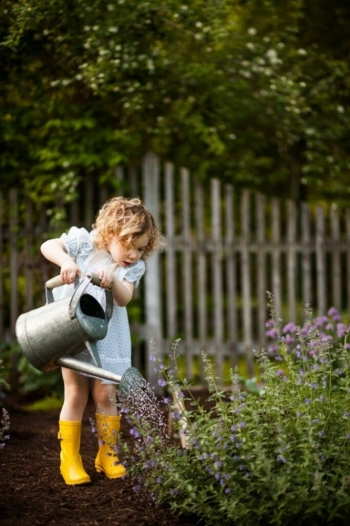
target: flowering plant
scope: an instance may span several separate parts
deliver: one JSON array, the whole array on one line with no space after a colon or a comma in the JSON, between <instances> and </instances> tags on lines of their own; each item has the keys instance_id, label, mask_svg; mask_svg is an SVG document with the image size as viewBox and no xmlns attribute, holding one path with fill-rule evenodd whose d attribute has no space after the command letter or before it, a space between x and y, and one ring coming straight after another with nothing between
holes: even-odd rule
<instances>
[{"instance_id":1,"label":"flowering plant","mask_svg":"<svg viewBox=\"0 0 350 526\"><path fill-rule=\"evenodd\" d=\"M267 351L272 355L279 351L278 340L285 344L285 348L289 352L298 354L298 340L305 339L309 340L310 347L308 351L310 355L313 353L312 344L317 341L317 345L323 344L325 347L332 343L336 347L344 338L350 329L350 325L344 324L338 311L333 306L329 309L327 315L318 316L314 319L311 318L311 313L308 306L306 308L306 320L303 326L298 328L292 321L281 327L282 320L278 320L278 323L273 319L268 320L266 324L266 335L268 343L267 347ZM346 343L346 348L350 350L350 343ZM271 306L273 310L273 298L271 298Z\"/></svg>"},{"instance_id":2,"label":"flowering plant","mask_svg":"<svg viewBox=\"0 0 350 526\"><path fill-rule=\"evenodd\" d=\"M304 331L296 329L294 342L288 342L284 339L277 340L277 354L271 359L271 352L263 350L257 354L263 387L257 393L247 391L236 370L231 371L231 389L228 393L218 387L211 361L203 356L211 408L205 410L201 401L193 398L188 384L163 365L157 367L170 392L175 388L185 393L185 407L181 414L173 415L178 421L179 433L184 432L183 421L187 423L185 430L188 447L183 455L175 445L169 446L169 439L161 439L157 429L130 415L134 431L139 431L133 452L123 443L125 458L129 472L136 482L135 489L146 487L158 502L168 505L173 513L184 516L193 515L207 525L253 526L270 524L283 525L295 525L346 524L350 515L350 484L349 465L350 443L350 360L346 341L324 339L320 331Z\"/></svg>"}]
</instances>

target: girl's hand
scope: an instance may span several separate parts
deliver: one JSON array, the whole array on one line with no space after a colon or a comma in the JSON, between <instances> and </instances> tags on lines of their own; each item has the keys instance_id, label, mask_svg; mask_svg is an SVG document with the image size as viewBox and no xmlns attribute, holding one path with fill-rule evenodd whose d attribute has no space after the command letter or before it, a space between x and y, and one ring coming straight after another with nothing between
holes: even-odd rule
<instances>
[{"instance_id":1,"label":"girl's hand","mask_svg":"<svg viewBox=\"0 0 350 526\"><path fill-rule=\"evenodd\" d=\"M101 269L98 271L98 275L101 281L100 286L104 288L111 289L113 285L114 281L114 277L113 273L115 270L115 266L111 266L113 267L105 267Z\"/></svg>"},{"instance_id":2,"label":"girl's hand","mask_svg":"<svg viewBox=\"0 0 350 526\"><path fill-rule=\"evenodd\" d=\"M61 279L63 284L72 284L76 276L80 277L81 275L81 271L78 266L71 258L67 258L62 264L60 273Z\"/></svg>"}]
</instances>

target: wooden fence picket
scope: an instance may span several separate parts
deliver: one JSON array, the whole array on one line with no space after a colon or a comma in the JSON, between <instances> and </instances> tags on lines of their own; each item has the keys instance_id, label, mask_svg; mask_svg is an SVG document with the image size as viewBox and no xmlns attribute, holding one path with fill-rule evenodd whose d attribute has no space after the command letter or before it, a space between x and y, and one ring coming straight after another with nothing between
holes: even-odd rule
<instances>
[{"instance_id":1,"label":"wooden fence picket","mask_svg":"<svg viewBox=\"0 0 350 526\"><path fill-rule=\"evenodd\" d=\"M322 207L318 206L316 210L316 262L317 290L317 297L318 313L321 314L325 313L326 309L327 302L326 291L326 284L325 280L326 276L326 268L325 245L325 222L324 211Z\"/></svg>"},{"instance_id":2,"label":"wooden fence picket","mask_svg":"<svg viewBox=\"0 0 350 526\"><path fill-rule=\"evenodd\" d=\"M310 215L309 205L303 201L300 205L300 220L301 242L301 275L302 297L303 305L312 304L313 300L312 291L312 274L311 251Z\"/></svg>"},{"instance_id":3,"label":"wooden fence picket","mask_svg":"<svg viewBox=\"0 0 350 526\"><path fill-rule=\"evenodd\" d=\"M257 317L258 329L258 340L262 347L265 343L265 326L267 319L267 282L266 275L267 271L266 258L266 241L265 232L266 228L265 215L266 202L265 198L266 197L259 193L256 196L256 225L255 223L257 249L256 260L257 288L257 305L258 313Z\"/></svg>"},{"instance_id":4,"label":"wooden fence picket","mask_svg":"<svg viewBox=\"0 0 350 526\"><path fill-rule=\"evenodd\" d=\"M225 227L226 231L225 240L226 264L225 283L225 287L227 295L227 311L226 320L228 339L228 347L230 350L230 361L233 368L238 365L237 349L238 333L237 304L237 259L235 247L236 240L235 237L235 227L234 218L235 212L234 197L234 193L232 185L225 185Z\"/></svg>"},{"instance_id":5,"label":"wooden fence picket","mask_svg":"<svg viewBox=\"0 0 350 526\"><path fill-rule=\"evenodd\" d=\"M340 240L340 226L339 221L340 221L338 209L332 206L330 213L330 224L331 230L330 234L331 240L331 266L332 270L331 279L332 301L333 306L340 311L341 305L341 265L340 248L339 244Z\"/></svg>"}]
</instances>

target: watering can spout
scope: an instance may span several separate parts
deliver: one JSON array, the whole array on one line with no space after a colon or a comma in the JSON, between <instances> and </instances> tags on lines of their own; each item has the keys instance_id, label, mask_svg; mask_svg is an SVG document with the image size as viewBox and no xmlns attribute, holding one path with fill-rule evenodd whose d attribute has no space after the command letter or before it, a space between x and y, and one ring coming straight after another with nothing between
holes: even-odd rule
<instances>
[{"instance_id":1,"label":"watering can spout","mask_svg":"<svg viewBox=\"0 0 350 526\"><path fill-rule=\"evenodd\" d=\"M145 380L139 371L134 367L129 368L121 375L116 374L86 362L83 362L71 356L62 356L56 360L56 363L61 366L102 379L110 381L119 385L119 392L123 395L129 395L136 390L144 388L147 385Z\"/></svg>"},{"instance_id":2,"label":"watering can spout","mask_svg":"<svg viewBox=\"0 0 350 526\"><path fill-rule=\"evenodd\" d=\"M101 366L96 366L87 362L83 362L77 358L70 356L62 356L56 360L57 365L64 367L83 373L114 382L118 384L121 382L122 376L108 371L101 368Z\"/></svg>"}]
</instances>

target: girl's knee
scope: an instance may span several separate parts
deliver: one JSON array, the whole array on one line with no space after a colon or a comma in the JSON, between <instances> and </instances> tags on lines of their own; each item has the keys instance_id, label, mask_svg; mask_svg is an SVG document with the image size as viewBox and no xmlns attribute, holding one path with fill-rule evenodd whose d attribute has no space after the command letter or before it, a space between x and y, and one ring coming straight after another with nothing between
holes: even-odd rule
<instances>
[{"instance_id":1,"label":"girl's knee","mask_svg":"<svg viewBox=\"0 0 350 526\"><path fill-rule=\"evenodd\" d=\"M115 385L107 384L103 384L100 382L93 387L92 393L93 399L96 406L100 405L105 408L115 405L116 397L116 389Z\"/></svg>"},{"instance_id":2,"label":"girl's knee","mask_svg":"<svg viewBox=\"0 0 350 526\"><path fill-rule=\"evenodd\" d=\"M65 399L69 399L70 400L72 404L77 405L84 407L86 406L88 399L88 391L85 389L78 386L71 385L70 387L65 386Z\"/></svg>"}]
</instances>

